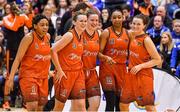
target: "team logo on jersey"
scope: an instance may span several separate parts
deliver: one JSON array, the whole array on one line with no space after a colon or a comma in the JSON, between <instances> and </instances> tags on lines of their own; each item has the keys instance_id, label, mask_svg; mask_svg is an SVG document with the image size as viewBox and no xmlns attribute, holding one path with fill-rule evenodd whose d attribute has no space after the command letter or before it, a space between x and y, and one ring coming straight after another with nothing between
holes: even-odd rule
<instances>
[{"instance_id":1,"label":"team logo on jersey","mask_svg":"<svg viewBox=\"0 0 180 112\"><path fill-rule=\"evenodd\" d=\"M76 43L73 43L72 46L73 49L76 49L77 47Z\"/></svg>"},{"instance_id":2,"label":"team logo on jersey","mask_svg":"<svg viewBox=\"0 0 180 112\"><path fill-rule=\"evenodd\" d=\"M142 42L137 42L137 44L138 46L142 46Z\"/></svg>"},{"instance_id":3,"label":"team logo on jersey","mask_svg":"<svg viewBox=\"0 0 180 112\"><path fill-rule=\"evenodd\" d=\"M108 84L112 84L112 78L109 76L107 76L106 79L106 83Z\"/></svg>"},{"instance_id":4,"label":"team logo on jersey","mask_svg":"<svg viewBox=\"0 0 180 112\"><path fill-rule=\"evenodd\" d=\"M50 42L48 41L47 40L46 45L50 45Z\"/></svg>"},{"instance_id":5,"label":"team logo on jersey","mask_svg":"<svg viewBox=\"0 0 180 112\"><path fill-rule=\"evenodd\" d=\"M37 91L35 86L34 84L31 88L31 93L29 94L33 95L36 95L37 93Z\"/></svg>"},{"instance_id":6,"label":"team logo on jersey","mask_svg":"<svg viewBox=\"0 0 180 112\"><path fill-rule=\"evenodd\" d=\"M113 38L111 39L109 39L109 44L112 44L110 45L115 44L115 39Z\"/></svg>"},{"instance_id":7,"label":"team logo on jersey","mask_svg":"<svg viewBox=\"0 0 180 112\"><path fill-rule=\"evenodd\" d=\"M39 46L36 42L35 45L35 49L39 49Z\"/></svg>"},{"instance_id":8,"label":"team logo on jersey","mask_svg":"<svg viewBox=\"0 0 180 112\"><path fill-rule=\"evenodd\" d=\"M67 90L65 89L61 91L60 95L64 97L68 96L67 95Z\"/></svg>"}]
</instances>

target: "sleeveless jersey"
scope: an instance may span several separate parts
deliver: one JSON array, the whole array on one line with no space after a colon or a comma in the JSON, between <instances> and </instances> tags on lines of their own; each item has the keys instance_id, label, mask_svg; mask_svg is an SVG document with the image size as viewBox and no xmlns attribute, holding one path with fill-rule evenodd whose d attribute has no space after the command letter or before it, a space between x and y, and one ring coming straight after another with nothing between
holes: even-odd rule
<instances>
[{"instance_id":1,"label":"sleeveless jersey","mask_svg":"<svg viewBox=\"0 0 180 112\"><path fill-rule=\"evenodd\" d=\"M71 42L61 50L58 52L59 62L62 68L62 70L72 71L73 70L78 70L82 69L83 65L82 59L83 49L83 38L81 38L79 39L77 32L76 33L75 29L73 29L69 31L73 34L73 38Z\"/></svg>"},{"instance_id":2,"label":"sleeveless jersey","mask_svg":"<svg viewBox=\"0 0 180 112\"><path fill-rule=\"evenodd\" d=\"M25 77L43 78L48 78L49 69L50 65L50 59L46 59L45 61L44 57L50 55L50 46L49 39L47 35L45 35L43 40L38 39L37 34L34 33L36 32L32 32L33 38L33 40L26 52L21 62L20 68L20 72L19 76L20 78Z\"/></svg>"},{"instance_id":3,"label":"sleeveless jersey","mask_svg":"<svg viewBox=\"0 0 180 112\"><path fill-rule=\"evenodd\" d=\"M135 39L130 43L129 52L130 50L129 59L130 64L129 62L129 67L132 68L132 67L145 62L149 61L151 58L149 54L144 45L144 39L146 38L150 38L145 34L142 35L135 37Z\"/></svg>"},{"instance_id":4,"label":"sleeveless jersey","mask_svg":"<svg viewBox=\"0 0 180 112\"><path fill-rule=\"evenodd\" d=\"M97 31L96 30L92 36L90 36L86 30L83 32L83 43L84 49L83 56L82 60L83 58L83 64L85 69L92 69L96 67L96 63L97 55L99 51L99 35Z\"/></svg>"},{"instance_id":5,"label":"sleeveless jersey","mask_svg":"<svg viewBox=\"0 0 180 112\"><path fill-rule=\"evenodd\" d=\"M109 38L103 53L104 54L111 57L112 58L118 63L126 63L127 51L129 40L127 33L127 32L123 27L120 34L118 34L114 31L113 27L110 27L108 28L109 32Z\"/></svg>"}]
</instances>

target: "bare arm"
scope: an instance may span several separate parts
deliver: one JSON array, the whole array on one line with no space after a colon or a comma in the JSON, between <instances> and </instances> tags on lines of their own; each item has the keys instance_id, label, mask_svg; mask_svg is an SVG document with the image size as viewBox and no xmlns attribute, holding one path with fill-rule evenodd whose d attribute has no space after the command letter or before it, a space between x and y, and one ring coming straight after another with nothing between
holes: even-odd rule
<instances>
[{"instance_id":1,"label":"bare arm","mask_svg":"<svg viewBox=\"0 0 180 112\"><path fill-rule=\"evenodd\" d=\"M13 63L10 74L9 79L7 83L9 84L7 86L6 84L6 89L9 94L12 89L13 91L13 86L14 82L13 79L14 81L14 76L18 68L20 63L26 52L29 46L33 40L32 34L29 33L29 34L24 37L21 42L19 46L18 51L16 55L16 57Z\"/></svg>"},{"instance_id":2,"label":"bare arm","mask_svg":"<svg viewBox=\"0 0 180 112\"><path fill-rule=\"evenodd\" d=\"M154 44L150 38L145 38L144 43L145 46L147 50L151 57L151 60L145 63L141 64L142 68L148 68L153 67L160 64L161 63L161 59L158 53Z\"/></svg>"},{"instance_id":3,"label":"bare arm","mask_svg":"<svg viewBox=\"0 0 180 112\"><path fill-rule=\"evenodd\" d=\"M51 50L51 56L53 63L54 64L56 69L57 69L57 72L61 72L62 73L63 72L59 62L58 59L58 53L57 55L58 51L62 50L65 46L66 46L72 41L73 37L72 33L68 32L67 33L63 35L61 39L56 42L52 47Z\"/></svg>"},{"instance_id":4,"label":"bare arm","mask_svg":"<svg viewBox=\"0 0 180 112\"><path fill-rule=\"evenodd\" d=\"M19 46L17 54L12 66L10 74L10 77L14 78L14 76L18 68L20 63L26 52L29 46L33 40L32 34L29 33L29 34L24 37L21 42Z\"/></svg>"},{"instance_id":5,"label":"bare arm","mask_svg":"<svg viewBox=\"0 0 180 112\"><path fill-rule=\"evenodd\" d=\"M98 55L99 59L103 61L105 60L105 56L102 54L104 50L109 37L109 31L106 29L101 33L100 38L100 51Z\"/></svg>"},{"instance_id":6,"label":"bare arm","mask_svg":"<svg viewBox=\"0 0 180 112\"><path fill-rule=\"evenodd\" d=\"M150 38L145 38L144 42L145 48L146 48L148 52L151 57L151 60L147 62L134 66L130 71L132 74L136 74L137 73L142 69L146 68L150 68L160 64L161 63L161 59L154 45L154 44Z\"/></svg>"}]
</instances>

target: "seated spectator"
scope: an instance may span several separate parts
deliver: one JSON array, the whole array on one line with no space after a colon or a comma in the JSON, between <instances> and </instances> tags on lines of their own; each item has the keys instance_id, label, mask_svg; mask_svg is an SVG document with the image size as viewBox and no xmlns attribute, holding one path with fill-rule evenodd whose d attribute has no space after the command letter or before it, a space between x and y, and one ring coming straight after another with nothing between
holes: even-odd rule
<instances>
[{"instance_id":1,"label":"seated spectator","mask_svg":"<svg viewBox=\"0 0 180 112\"><path fill-rule=\"evenodd\" d=\"M69 0L59 0L59 3L57 8L56 13L58 17L62 17L63 16L65 12L69 10L69 6L70 6Z\"/></svg>"},{"instance_id":2,"label":"seated spectator","mask_svg":"<svg viewBox=\"0 0 180 112\"><path fill-rule=\"evenodd\" d=\"M175 44L173 48L171 59L171 63L170 66L172 71L176 73L174 74L178 77L180 77L180 71L179 73L180 69L180 42L179 42Z\"/></svg>"},{"instance_id":3,"label":"seated spectator","mask_svg":"<svg viewBox=\"0 0 180 112\"><path fill-rule=\"evenodd\" d=\"M107 8L103 8L101 12L102 28L103 29L104 29L110 26L111 25L110 18L111 14L109 9Z\"/></svg>"},{"instance_id":4,"label":"seated spectator","mask_svg":"<svg viewBox=\"0 0 180 112\"><path fill-rule=\"evenodd\" d=\"M155 67L160 68L162 69L170 74L172 74L172 73L171 69L169 65L166 61L164 57L164 54L161 52L159 52L159 54L161 57L161 63Z\"/></svg>"},{"instance_id":5,"label":"seated spectator","mask_svg":"<svg viewBox=\"0 0 180 112\"><path fill-rule=\"evenodd\" d=\"M174 43L180 42L180 19L175 19L173 22L173 31L171 32L172 38Z\"/></svg>"},{"instance_id":6,"label":"seated spectator","mask_svg":"<svg viewBox=\"0 0 180 112\"><path fill-rule=\"evenodd\" d=\"M152 17L154 14L154 7L151 2L150 0L143 0L143 2L139 4L136 2L134 2L134 7L135 11L134 14L136 15L141 13L147 16Z\"/></svg>"},{"instance_id":7,"label":"seated spectator","mask_svg":"<svg viewBox=\"0 0 180 112\"><path fill-rule=\"evenodd\" d=\"M157 16L157 15L162 17L163 18L163 22L165 26L169 28L171 31L172 29L172 19L167 15L167 11L165 7L163 6L158 6L156 10L156 14L155 12L156 16ZM154 18L153 16L148 24L147 29L151 28L153 26Z\"/></svg>"},{"instance_id":8,"label":"seated spectator","mask_svg":"<svg viewBox=\"0 0 180 112\"><path fill-rule=\"evenodd\" d=\"M170 33L171 32L163 32L161 36L161 41L159 46L157 46L158 51L159 51L163 54L165 61L166 59L167 64L171 65L170 64L170 62L172 51L173 45L174 45L172 41L172 37Z\"/></svg>"},{"instance_id":9,"label":"seated spectator","mask_svg":"<svg viewBox=\"0 0 180 112\"><path fill-rule=\"evenodd\" d=\"M161 36L163 32L170 32L169 28L165 27L163 23L163 18L160 16L155 16L154 18L153 27L152 27L145 32L150 36L156 47L160 44Z\"/></svg>"},{"instance_id":10,"label":"seated spectator","mask_svg":"<svg viewBox=\"0 0 180 112\"><path fill-rule=\"evenodd\" d=\"M123 27L127 29L130 29L130 25L128 25L132 22L132 18L130 14L131 13L130 10L131 12L131 7L128 5L124 4L122 7L123 17L124 15Z\"/></svg>"}]
</instances>

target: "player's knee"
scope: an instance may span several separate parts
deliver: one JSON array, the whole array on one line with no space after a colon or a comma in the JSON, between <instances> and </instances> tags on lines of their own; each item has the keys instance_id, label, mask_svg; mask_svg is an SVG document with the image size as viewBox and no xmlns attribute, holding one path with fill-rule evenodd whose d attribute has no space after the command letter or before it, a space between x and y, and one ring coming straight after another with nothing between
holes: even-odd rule
<instances>
[{"instance_id":1,"label":"player's knee","mask_svg":"<svg viewBox=\"0 0 180 112\"><path fill-rule=\"evenodd\" d=\"M88 110L95 111L97 111L99 107L100 103L101 102L96 101L98 102L89 103L89 107Z\"/></svg>"},{"instance_id":2,"label":"player's knee","mask_svg":"<svg viewBox=\"0 0 180 112\"><path fill-rule=\"evenodd\" d=\"M26 102L26 106L28 111L36 111L38 107L38 101L34 101L32 102Z\"/></svg>"},{"instance_id":3,"label":"player's knee","mask_svg":"<svg viewBox=\"0 0 180 112\"><path fill-rule=\"evenodd\" d=\"M79 100L72 100L72 104L74 109L73 111L82 111L86 110L85 105L85 100L83 99Z\"/></svg>"}]
</instances>

